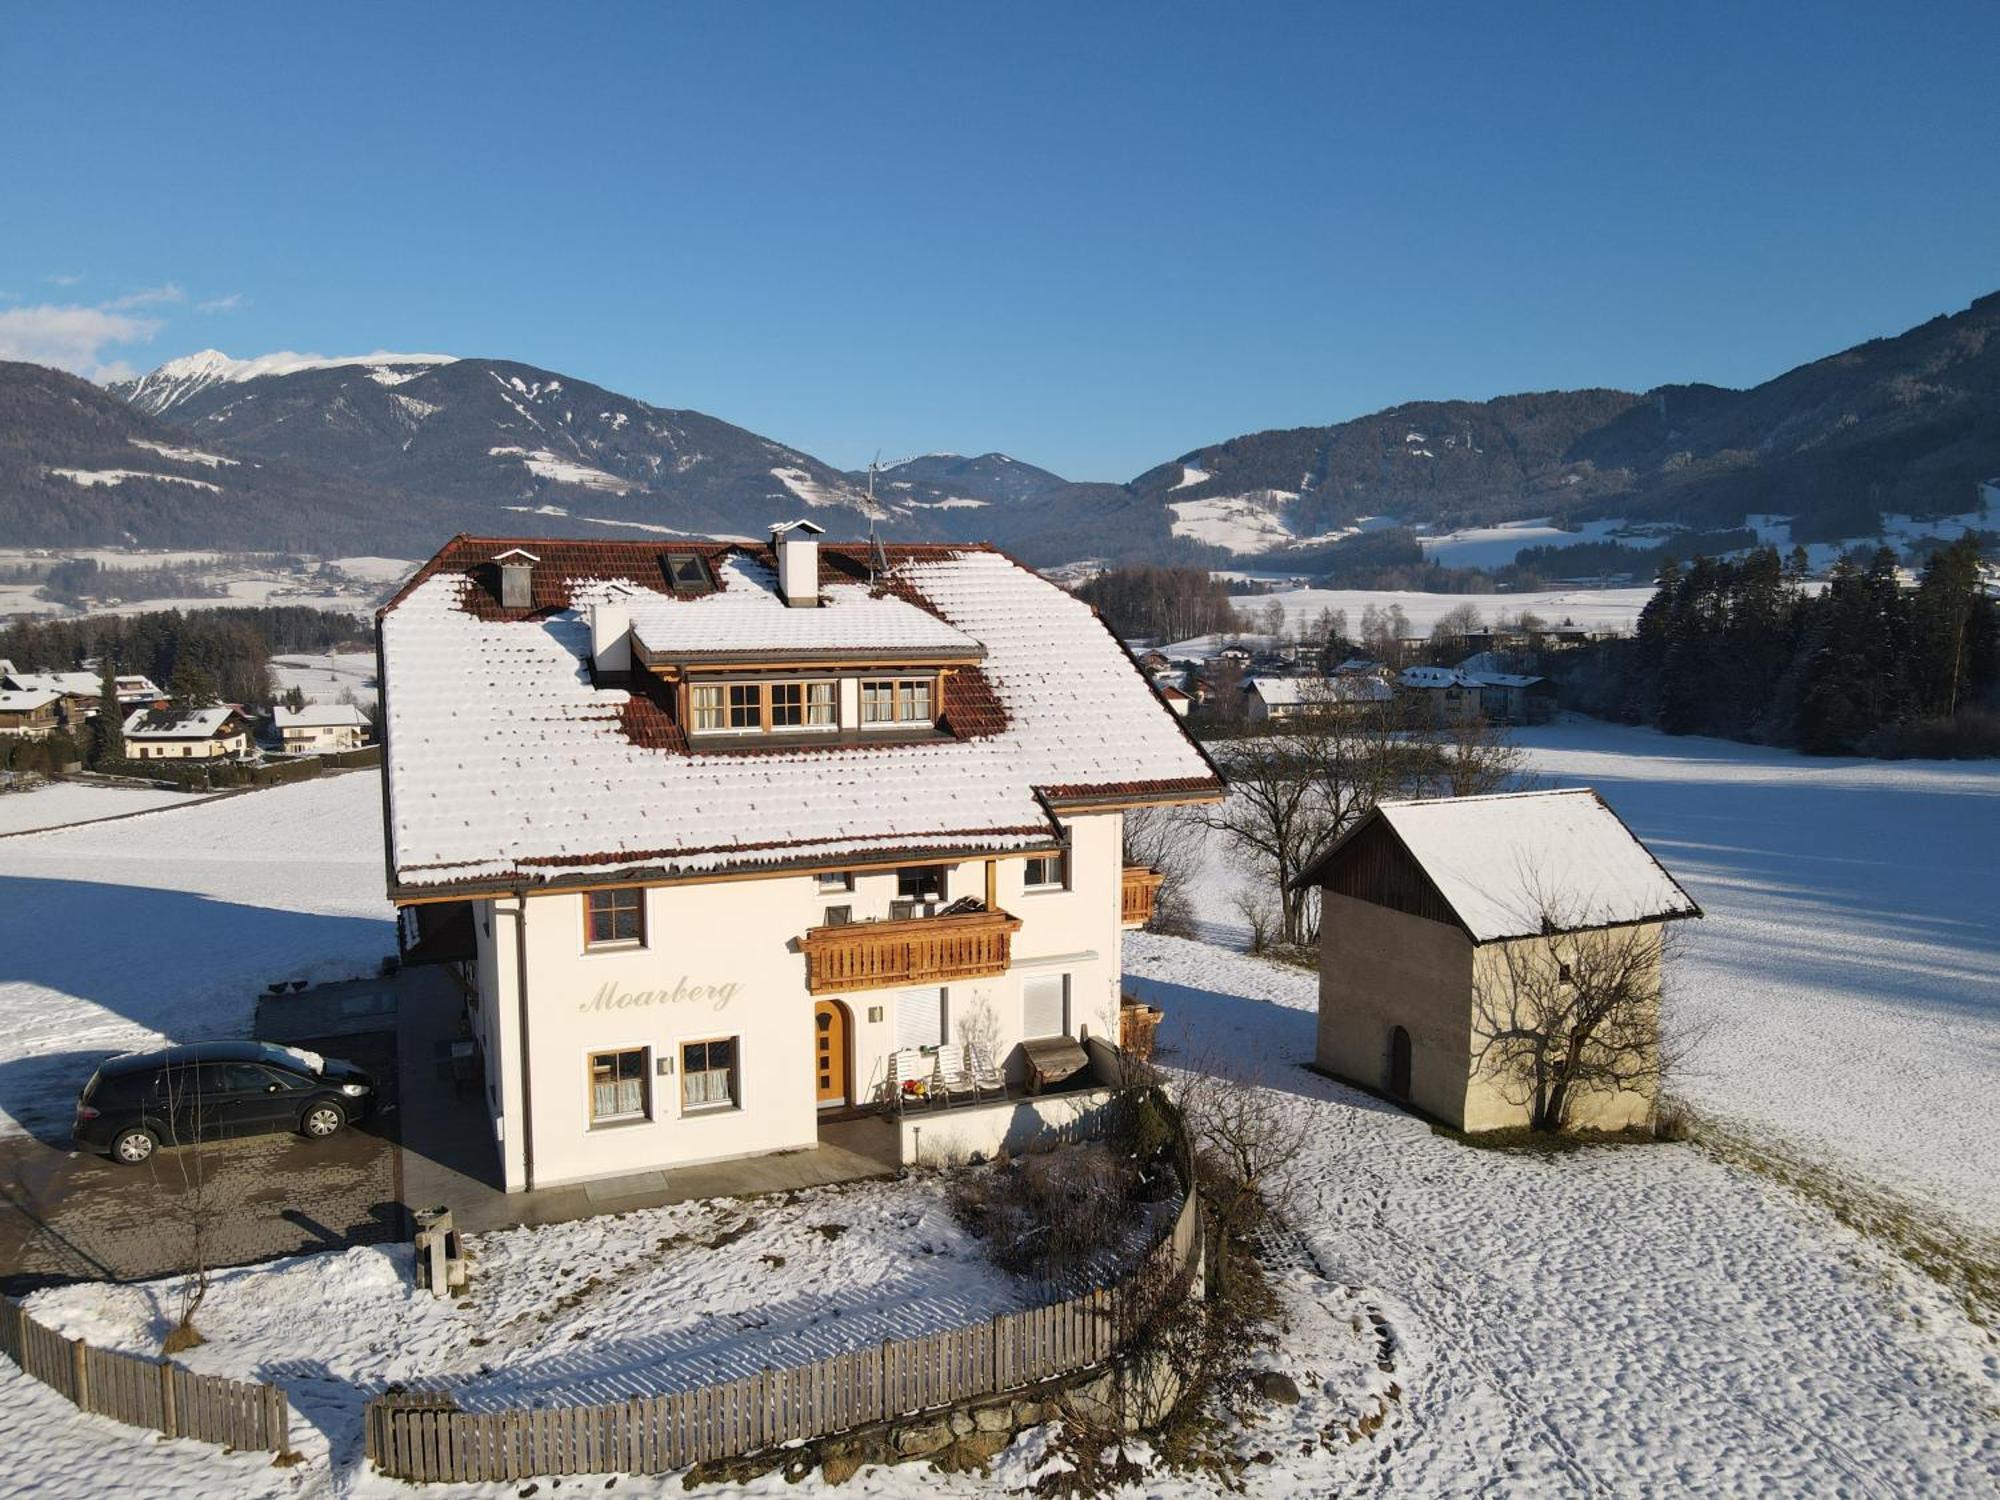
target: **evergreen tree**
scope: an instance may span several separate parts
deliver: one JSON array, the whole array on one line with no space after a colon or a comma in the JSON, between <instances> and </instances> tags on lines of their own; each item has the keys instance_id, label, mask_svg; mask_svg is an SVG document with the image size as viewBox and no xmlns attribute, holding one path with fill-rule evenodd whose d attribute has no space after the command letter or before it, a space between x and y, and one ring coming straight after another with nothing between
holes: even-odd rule
<instances>
[{"instance_id":1,"label":"evergreen tree","mask_svg":"<svg viewBox=\"0 0 2000 1500\"><path fill-rule=\"evenodd\" d=\"M94 766L105 766L124 759L124 748L122 735L123 709L117 697L117 666L108 649L101 653L99 699L97 712L90 722L91 734L90 762Z\"/></svg>"}]
</instances>

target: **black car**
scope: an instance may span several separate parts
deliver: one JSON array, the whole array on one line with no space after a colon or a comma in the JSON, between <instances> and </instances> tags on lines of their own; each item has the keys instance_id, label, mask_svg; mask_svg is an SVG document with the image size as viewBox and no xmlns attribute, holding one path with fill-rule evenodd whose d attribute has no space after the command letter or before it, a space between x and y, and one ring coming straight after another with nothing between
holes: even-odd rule
<instances>
[{"instance_id":1,"label":"black car","mask_svg":"<svg viewBox=\"0 0 2000 1500\"><path fill-rule=\"evenodd\" d=\"M376 1103L375 1079L355 1065L298 1048L257 1041L229 1041L185 1046L114 1058L102 1064L79 1094L72 1134L77 1145L125 1164L143 1164L159 1147L286 1130L324 1139L367 1114Z\"/></svg>"}]
</instances>

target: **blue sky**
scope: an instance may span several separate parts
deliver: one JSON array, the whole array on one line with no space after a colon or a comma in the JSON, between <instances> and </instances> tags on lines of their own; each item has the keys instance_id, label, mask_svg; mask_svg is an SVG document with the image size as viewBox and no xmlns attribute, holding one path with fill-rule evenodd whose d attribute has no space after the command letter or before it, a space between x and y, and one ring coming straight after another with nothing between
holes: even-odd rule
<instances>
[{"instance_id":1,"label":"blue sky","mask_svg":"<svg viewBox=\"0 0 2000 1500\"><path fill-rule=\"evenodd\" d=\"M1384 5L860 5L13 7L0 38L0 352L101 374L214 345L228 352L410 350L520 358L660 403L706 410L848 466L908 451L999 449L1079 478L1123 479L1194 446L1244 431L1338 420L1403 400L1598 384L1751 383L1869 336L1892 333L2000 287L2000 5Z\"/></svg>"}]
</instances>

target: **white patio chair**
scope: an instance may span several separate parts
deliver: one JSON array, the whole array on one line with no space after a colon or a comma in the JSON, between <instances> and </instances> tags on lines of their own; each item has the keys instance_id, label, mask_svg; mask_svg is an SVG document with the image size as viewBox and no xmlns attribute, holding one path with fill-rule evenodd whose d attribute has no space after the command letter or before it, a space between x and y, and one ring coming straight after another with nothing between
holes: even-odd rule
<instances>
[{"instance_id":1,"label":"white patio chair","mask_svg":"<svg viewBox=\"0 0 2000 1500\"><path fill-rule=\"evenodd\" d=\"M976 1096L983 1098L990 1094L1004 1099L1006 1086L1004 1072L993 1059L989 1050L982 1045L968 1044L965 1049L967 1066Z\"/></svg>"}]
</instances>

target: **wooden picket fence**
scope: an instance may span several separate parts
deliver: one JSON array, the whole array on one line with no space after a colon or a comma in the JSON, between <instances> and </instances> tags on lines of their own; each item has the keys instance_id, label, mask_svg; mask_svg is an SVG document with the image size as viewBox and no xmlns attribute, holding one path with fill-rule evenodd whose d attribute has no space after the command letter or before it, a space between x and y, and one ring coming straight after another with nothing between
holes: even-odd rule
<instances>
[{"instance_id":1,"label":"wooden picket fence","mask_svg":"<svg viewBox=\"0 0 2000 1500\"><path fill-rule=\"evenodd\" d=\"M1124 1332L1170 1297L1182 1296L1201 1262L1201 1211L1198 1196L1189 1190L1170 1230L1120 1283L1037 1308L922 1337L889 1341L816 1361L678 1393L592 1406L465 1413L445 1391L408 1390L377 1397L365 1407L365 1454L384 1474L415 1481L502 1481L549 1475L667 1472L810 1439L1024 1387L1102 1363L1118 1352Z\"/></svg>"},{"instance_id":2,"label":"wooden picket fence","mask_svg":"<svg viewBox=\"0 0 2000 1500\"><path fill-rule=\"evenodd\" d=\"M176 1437L194 1438L245 1450L287 1451L290 1413L286 1395L280 1387L194 1373L170 1361L100 1349L79 1340L67 1338L37 1322L13 1298L0 1298L0 1350L28 1375L59 1393L80 1409Z\"/></svg>"}]
</instances>

